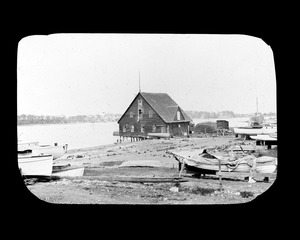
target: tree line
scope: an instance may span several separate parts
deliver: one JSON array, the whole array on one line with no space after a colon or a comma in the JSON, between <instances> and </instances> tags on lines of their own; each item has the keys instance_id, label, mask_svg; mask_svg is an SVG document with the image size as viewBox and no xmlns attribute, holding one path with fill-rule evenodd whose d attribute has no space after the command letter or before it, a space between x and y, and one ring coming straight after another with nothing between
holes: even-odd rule
<instances>
[{"instance_id":1,"label":"tree line","mask_svg":"<svg viewBox=\"0 0 300 240\"><path fill-rule=\"evenodd\" d=\"M121 114L120 114L106 113L108 114L98 115L80 115L70 116L68 117L64 116L38 115L26 114L18 115L17 118L17 125L39 124L54 124L69 123L73 123L94 122L116 122L121 116Z\"/></svg>"},{"instance_id":2,"label":"tree line","mask_svg":"<svg viewBox=\"0 0 300 240\"><path fill-rule=\"evenodd\" d=\"M235 112L227 110L225 111L216 112L200 111L185 111L189 117L193 118L191 119L197 118L201 118L205 119L210 118L224 118L243 117L252 117L256 114L255 113L249 114L237 113L233 113ZM272 116L276 115L275 113L271 112L267 113L264 113L261 115L266 116Z\"/></svg>"},{"instance_id":3,"label":"tree line","mask_svg":"<svg viewBox=\"0 0 300 240\"><path fill-rule=\"evenodd\" d=\"M117 122L123 114L106 113L102 115L98 114L99 115L79 115L71 116L67 117L63 115L60 116L42 115L23 114L17 116L17 125L40 124L49 124L72 123L96 122ZM253 117L254 113L252 114L237 114L232 111L211 112L205 111L185 111L192 119L201 118L219 118L242 117ZM263 116L274 116L275 113L270 112L268 113L264 113Z\"/></svg>"}]
</instances>

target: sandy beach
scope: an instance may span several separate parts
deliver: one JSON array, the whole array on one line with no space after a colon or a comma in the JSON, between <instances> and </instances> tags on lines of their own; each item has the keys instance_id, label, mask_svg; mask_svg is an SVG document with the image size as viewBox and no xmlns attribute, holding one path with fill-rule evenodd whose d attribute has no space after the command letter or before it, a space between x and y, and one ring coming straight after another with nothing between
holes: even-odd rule
<instances>
[{"instance_id":1,"label":"sandy beach","mask_svg":"<svg viewBox=\"0 0 300 240\"><path fill-rule=\"evenodd\" d=\"M220 137L203 137L160 139L152 139L140 141L118 143L96 147L70 150L63 156L55 161L54 165L85 166L84 175L80 177L73 177L55 178L48 181L26 180L26 186L36 197L43 201L59 204L231 204L249 202L267 190L273 183L275 179L271 178L267 183L262 179L255 179L256 183L250 183L243 178L223 178L221 191L219 179L216 175L208 175L197 178L183 171L183 182L165 181L150 182L126 181L133 178L149 178L173 179L179 176L179 168L178 163L168 151L173 150L190 150L206 148L224 149L226 146L238 144L255 145L255 141L244 141L233 136L222 136Z\"/></svg>"}]
</instances>

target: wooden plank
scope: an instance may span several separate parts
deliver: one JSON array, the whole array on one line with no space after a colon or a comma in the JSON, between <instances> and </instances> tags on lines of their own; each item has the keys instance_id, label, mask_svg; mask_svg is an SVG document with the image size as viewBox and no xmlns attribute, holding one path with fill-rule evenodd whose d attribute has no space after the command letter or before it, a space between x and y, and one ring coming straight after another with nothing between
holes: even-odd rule
<instances>
[{"instance_id":1,"label":"wooden plank","mask_svg":"<svg viewBox=\"0 0 300 240\"><path fill-rule=\"evenodd\" d=\"M187 179L177 178L158 178L136 177L132 177L128 178L116 178L112 179L115 181L124 182L150 182L154 183L167 182L184 182L188 181Z\"/></svg>"},{"instance_id":2,"label":"wooden plank","mask_svg":"<svg viewBox=\"0 0 300 240\"><path fill-rule=\"evenodd\" d=\"M226 177L247 177L252 175L253 178L254 177L276 177L277 174L275 173L252 173L251 175L250 171L249 173L237 172L216 172L216 175L220 175Z\"/></svg>"}]
</instances>

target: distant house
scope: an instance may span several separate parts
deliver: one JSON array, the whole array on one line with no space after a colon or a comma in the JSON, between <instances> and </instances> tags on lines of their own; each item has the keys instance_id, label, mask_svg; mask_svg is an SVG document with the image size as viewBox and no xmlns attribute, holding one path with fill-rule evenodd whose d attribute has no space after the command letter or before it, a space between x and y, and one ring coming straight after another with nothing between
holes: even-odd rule
<instances>
[{"instance_id":1,"label":"distant house","mask_svg":"<svg viewBox=\"0 0 300 240\"><path fill-rule=\"evenodd\" d=\"M188 136L190 130L189 127L192 120L167 93L153 93L139 92L121 117L118 122L119 126L119 137L147 137L152 136L156 137L163 136L169 137L178 136Z\"/></svg>"}]
</instances>

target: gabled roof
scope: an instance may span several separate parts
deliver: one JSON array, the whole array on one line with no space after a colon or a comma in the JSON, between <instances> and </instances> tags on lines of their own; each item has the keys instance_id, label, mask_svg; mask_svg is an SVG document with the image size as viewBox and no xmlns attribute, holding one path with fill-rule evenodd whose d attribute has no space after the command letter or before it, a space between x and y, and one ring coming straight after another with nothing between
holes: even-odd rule
<instances>
[{"instance_id":1,"label":"gabled roof","mask_svg":"<svg viewBox=\"0 0 300 240\"><path fill-rule=\"evenodd\" d=\"M178 109L179 108L184 118L184 119L179 122L188 121L192 121L192 120L167 93L152 93L140 92L136 97L133 101L138 97L138 95L141 95L144 99L153 109L166 123L175 122L174 120ZM127 112L128 108L126 111Z\"/></svg>"}]
</instances>

